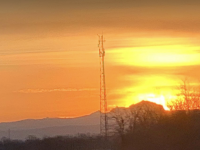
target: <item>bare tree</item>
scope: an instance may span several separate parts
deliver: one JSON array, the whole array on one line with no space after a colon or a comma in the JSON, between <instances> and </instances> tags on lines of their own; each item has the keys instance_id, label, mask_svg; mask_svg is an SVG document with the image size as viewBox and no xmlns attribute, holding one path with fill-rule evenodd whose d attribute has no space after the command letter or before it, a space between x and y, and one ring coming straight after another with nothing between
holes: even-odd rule
<instances>
[{"instance_id":1,"label":"bare tree","mask_svg":"<svg viewBox=\"0 0 200 150\"><path fill-rule=\"evenodd\" d=\"M118 107L114 108L113 110L111 110L110 114L110 118L113 120L112 125L115 132L116 130L118 134L119 134L122 138L125 133L128 122L127 123L128 119L127 121L128 112L126 108L122 107Z\"/></svg>"},{"instance_id":2,"label":"bare tree","mask_svg":"<svg viewBox=\"0 0 200 150\"><path fill-rule=\"evenodd\" d=\"M135 118L133 123L134 128L138 127L137 126L137 125L139 126L148 127L149 125L157 123L162 115L163 115L164 111L163 107L160 105L158 105L152 102L147 101L143 101L139 103L131 106L130 107L132 114L134 115L133 118Z\"/></svg>"},{"instance_id":3,"label":"bare tree","mask_svg":"<svg viewBox=\"0 0 200 150\"><path fill-rule=\"evenodd\" d=\"M173 99L169 104L168 102L168 108L169 106L170 110L187 110L187 111L195 109L200 109L200 84L195 83L191 84L188 80L189 79L183 79L181 83L178 88L178 92L177 97L174 101Z\"/></svg>"},{"instance_id":4,"label":"bare tree","mask_svg":"<svg viewBox=\"0 0 200 150\"><path fill-rule=\"evenodd\" d=\"M142 101L142 102L132 105L128 108L124 108L120 107L114 108L111 112L111 118L112 118L114 122L113 123L114 130L123 138L123 135L128 132L134 132L134 130L135 130L142 127L145 128L153 124L157 123L162 115L163 115L164 111L163 107L152 102L146 101Z\"/></svg>"}]
</instances>

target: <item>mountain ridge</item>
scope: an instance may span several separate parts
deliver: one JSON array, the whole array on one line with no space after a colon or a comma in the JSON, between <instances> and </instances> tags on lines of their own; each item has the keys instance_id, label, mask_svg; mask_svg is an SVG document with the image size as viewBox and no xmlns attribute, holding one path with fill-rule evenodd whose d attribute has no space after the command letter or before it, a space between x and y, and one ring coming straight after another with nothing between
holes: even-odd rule
<instances>
[{"instance_id":1,"label":"mountain ridge","mask_svg":"<svg viewBox=\"0 0 200 150\"><path fill-rule=\"evenodd\" d=\"M100 111L96 111L88 115L76 117L74 118L54 118L32 119L28 119L12 122L6 122L0 123L0 138L5 137L9 137L16 139L25 139L30 135L32 135L41 138L45 136L49 136L70 135L75 135L81 133L86 134L90 133L91 134L99 134L100 132ZM162 106L151 102L145 101L141 101L140 103L134 104L127 108L125 107L120 107L120 109L127 109L127 110L133 107L133 109L144 107L159 108L158 110L162 109L164 110ZM113 111L119 109L119 107L117 108L113 108ZM112 115L112 110L110 114ZM114 123L113 121L109 123Z\"/></svg>"},{"instance_id":2,"label":"mountain ridge","mask_svg":"<svg viewBox=\"0 0 200 150\"><path fill-rule=\"evenodd\" d=\"M96 134L99 132L100 120L100 114L99 116L100 111L97 111L90 114L73 118L53 118L33 119L28 119L11 122L4 122L0 123L0 138L7 137L8 137L10 133L11 138L24 140L25 139L30 135L32 135L41 138L44 136L46 136L69 135L67 134L74 135L80 133L86 134L87 133Z\"/></svg>"}]
</instances>

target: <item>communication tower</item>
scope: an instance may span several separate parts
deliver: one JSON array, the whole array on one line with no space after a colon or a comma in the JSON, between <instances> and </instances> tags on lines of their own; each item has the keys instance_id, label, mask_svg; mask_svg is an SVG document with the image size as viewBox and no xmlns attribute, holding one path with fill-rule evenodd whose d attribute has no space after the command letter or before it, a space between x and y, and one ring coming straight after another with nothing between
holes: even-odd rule
<instances>
[{"instance_id":1,"label":"communication tower","mask_svg":"<svg viewBox=\"0 0 200 150\"><path fill-rule=\"evenodd\" d=\"M107 107L106 91L105 76L104 60L105 54L104 43L105 41L103 35L98 35L99 37L99 45L98 43L99 50L100 66L100 131L101 135L105 136L106 138L108 134L108 124Z\"/></svg>"}]
</instances>

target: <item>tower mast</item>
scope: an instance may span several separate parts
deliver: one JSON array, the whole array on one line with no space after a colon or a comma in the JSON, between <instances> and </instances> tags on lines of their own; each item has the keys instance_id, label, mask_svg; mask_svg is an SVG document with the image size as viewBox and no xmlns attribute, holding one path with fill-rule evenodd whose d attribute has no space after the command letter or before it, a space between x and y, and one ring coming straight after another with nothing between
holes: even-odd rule
<instances>
[{"instance_id":1,"label":"tower mast","mask_svg":"<svg viewBox=\"0 0 200 150\"><path fill-rule=\"evenodd\" d=\"M99 49L100 65L100 131L101 135L105 136L106 137L107 137L108 131L108 124L107 109L107 105L106 92L105 75L104 60L105 54L104 43L105 41L103 35L99 35L99 46L98 44Z\"/></svg>"}]
</instances>

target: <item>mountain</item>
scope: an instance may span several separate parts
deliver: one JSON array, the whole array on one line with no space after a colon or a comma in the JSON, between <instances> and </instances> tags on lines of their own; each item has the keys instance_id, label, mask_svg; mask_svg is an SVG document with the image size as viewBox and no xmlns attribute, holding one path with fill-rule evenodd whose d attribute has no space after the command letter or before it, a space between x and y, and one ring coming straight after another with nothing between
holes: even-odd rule
<instances>
[{"instance_id":1,"label":"mountain","mask_svg":"<svg viewBox=\"0 0 200 150\"><path fill-rule=\"evenodd\" d=\"M29 135L34 136L40 138L46 137L57 136L62 135L60 136L69 135L75 135L81 133L87 134L88 133L93 134L97 134L101 131L99 130L100 126L100 112L98 111L88 115L75 118L54 118L34 119L30 119L13 122L6 122L0 123L0 138L6 137L8 138L10 133L10 138L13 139L18 139L23 140L27 138ZM163 112L164 110L162 106L148 101L142 101L140 102L132 105L128 108L120 107L114 108L109 114L110 116L115 115L123 115L124 112L126 116L126 110L145 110L159 112ZM110 124L115 123L114 119L109 121Z\"/></svg>"},{"instance_id":2,"label":"mountain","mask_svg":"<svg viewBox=\"0 0 200 150\"><path fill-rule=\"evenodd\" d=\"M99 111L96 112L85 116L74 118L54 118L34 119L30 119L13 122L8 122L0 123L0 138L5 137L9 137L9 129L10 131L10 135L11 139L20 139L24 140L26 138L30 135L31 135L35 136L39 138L44 138L42 137L47 136L67 135L74 135L80 133L86 133L95 134L99 133L99 124L100 116Z\"/></svg>"}]
</instances>

